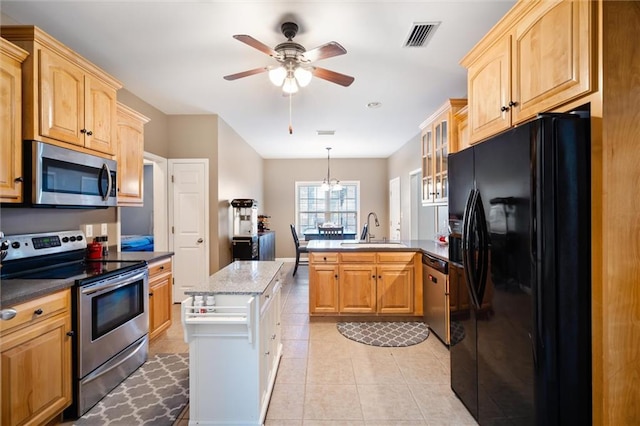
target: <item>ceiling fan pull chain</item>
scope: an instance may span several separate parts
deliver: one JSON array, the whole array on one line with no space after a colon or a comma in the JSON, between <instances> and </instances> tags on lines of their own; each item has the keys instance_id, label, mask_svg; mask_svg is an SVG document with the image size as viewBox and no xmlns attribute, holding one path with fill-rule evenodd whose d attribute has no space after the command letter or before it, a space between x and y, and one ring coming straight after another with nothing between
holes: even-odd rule
<instances>
[{"instance_id":1,"label":"ceiling fan pull chain","mask_svg":"<svg viewBox=\"0 0 640 426\"><path fill-rule=\"evenodd\" d=\"M289 134L291 134L293 133L292 124L292 93L290 93L289 96Z\"/></svg>"}]
</instances>

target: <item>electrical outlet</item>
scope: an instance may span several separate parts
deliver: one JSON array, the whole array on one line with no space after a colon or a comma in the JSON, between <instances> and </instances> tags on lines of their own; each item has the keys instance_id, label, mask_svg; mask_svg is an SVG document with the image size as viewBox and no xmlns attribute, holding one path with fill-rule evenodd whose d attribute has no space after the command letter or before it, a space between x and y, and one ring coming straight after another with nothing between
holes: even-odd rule
<instances>
[{"instance_id":1,"label":"electrical outlet","mask_svg":"<svg viewBox=\"0 0 640 426\"><path fill-rule=\"evenodd\" d=\"M89 224L84 226L84 230L85 236L87 239L93 237L93 225Z\"/></svg>"},{"instance_id":2,"label":"electrical outlet","mask_svg":"<svg viewBox=\"0 0 640 426\"><path fill-rule=\"evenodd\" d=\"M102 223L101 226L101 235L103 235L103 236L108 234L108 230L107 225L106 223Z\"/></svg>"}]
</instances>

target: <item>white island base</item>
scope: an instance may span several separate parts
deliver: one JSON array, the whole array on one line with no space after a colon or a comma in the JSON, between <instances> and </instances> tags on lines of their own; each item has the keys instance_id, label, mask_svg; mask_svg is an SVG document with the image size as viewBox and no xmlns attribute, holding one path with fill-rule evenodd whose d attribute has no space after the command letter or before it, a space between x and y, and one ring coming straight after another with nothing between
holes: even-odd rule
<instances>
[{"instance_id":1,"label":"white island base","mask_svg":"<svg viewBox=\"0 0 640 426\"><path fill-rule=\"evenodd\" d=\"M276 274L262 294L215 294L215 305L193 306L193 296L182 302L182 310L185 340L189 345L189 425L263 425L282 353L280 315L281 307L280 282Z\"/></svg>"}]
</instances>

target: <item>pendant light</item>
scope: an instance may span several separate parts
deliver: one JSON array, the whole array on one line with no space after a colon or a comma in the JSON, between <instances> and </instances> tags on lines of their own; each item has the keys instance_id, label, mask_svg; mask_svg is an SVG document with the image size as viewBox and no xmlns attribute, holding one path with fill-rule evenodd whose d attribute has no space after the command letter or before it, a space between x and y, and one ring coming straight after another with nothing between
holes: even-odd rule
<instances>
[{"instance_id":1,"label":"pendant light","mask_svg":"<svg viewBox=\"0 0 640 426\"><path fill-rule=\"evenodd\" d=\"M332 179L330 175L330 153L331 147L327 147L327 175L324 179L321 188L325 191L337 191L342 190L342 186L339 180L334 178Z\"/></svg>"}]
</instances>

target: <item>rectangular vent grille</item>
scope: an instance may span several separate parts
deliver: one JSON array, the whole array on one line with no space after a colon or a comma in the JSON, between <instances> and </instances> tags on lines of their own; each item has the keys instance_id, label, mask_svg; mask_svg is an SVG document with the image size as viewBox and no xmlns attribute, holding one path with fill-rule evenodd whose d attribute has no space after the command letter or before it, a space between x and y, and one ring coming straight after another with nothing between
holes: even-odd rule
<instances>
[{"instance_id":1,"label":"rectangular vent grille","mask_svg":"<svg viewBox=\"0 0 640 426\"><path fill-rule=\"evenodd\" d=\"M420 23L413 23L408 35L407 39L404 44L404 47L425 47L427 43L433 36L433 35L440 24L440 22L424 22Z\"/></svg>"}]
</instances>

